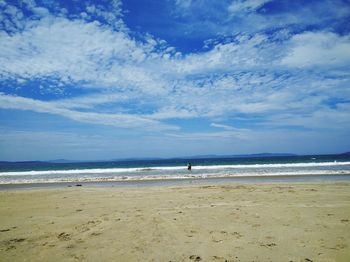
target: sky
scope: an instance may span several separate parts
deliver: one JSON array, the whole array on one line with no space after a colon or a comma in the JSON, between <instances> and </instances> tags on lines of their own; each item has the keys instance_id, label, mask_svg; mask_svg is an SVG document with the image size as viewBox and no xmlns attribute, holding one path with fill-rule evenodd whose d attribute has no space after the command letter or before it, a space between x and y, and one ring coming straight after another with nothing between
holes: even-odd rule
<instances>
[{"instance_id":1,"label":"sky","mask_svg":"<svg viewBox=\"0 0 350 262\"><path fill-rule=\"evenodd\" d=\"M199 0L118 0L106 1L0 0L0 159L9 161L62 159L95 160L137 157L170 157L213 154L222 155L244 154L265 152L307 154L329 154L350 151L350 0L223 0L219 1Z\"/></svg>"}]
</instances>

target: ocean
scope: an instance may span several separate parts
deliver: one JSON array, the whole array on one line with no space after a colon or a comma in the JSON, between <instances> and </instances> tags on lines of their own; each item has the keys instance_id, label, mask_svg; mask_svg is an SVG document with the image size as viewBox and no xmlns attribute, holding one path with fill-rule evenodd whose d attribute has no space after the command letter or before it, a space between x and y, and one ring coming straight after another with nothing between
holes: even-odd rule
<instances>
[{"instance_id":1,"label":"ocean","mask_svg":"<svg viewBox=\"0 0 350 262\"><path fill-rule=\"evenodd\" d=\"M230 157L216 158L184 159L144 160L113 161L97 162L56 163L44 162L0 162L0 184L4 185L15 184L62 183L73 182L96 182L147 181L184 180L188 179L193 180L206 179L239 178L252 177L256 178L269 177L288 177L313 176L322 176L330 178L342 176L349 178L350 174L350 155L310 155L308 156L285 156L263 157ZM187 170L187 163L192 163L192 170Z\"/></svg>"}]
</instances>

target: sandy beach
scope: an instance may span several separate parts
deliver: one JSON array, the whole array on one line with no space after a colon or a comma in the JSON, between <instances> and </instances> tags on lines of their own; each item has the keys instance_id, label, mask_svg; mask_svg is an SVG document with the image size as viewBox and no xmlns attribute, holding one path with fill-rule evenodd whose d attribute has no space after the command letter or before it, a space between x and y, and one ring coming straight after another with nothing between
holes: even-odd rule
<instances>
[{"instance_id":1,"label":"sandy beach","mask_svg":"<svg viewBox=\"0 0 350 262\"><path fill-rule=\"evenodd\" d=\"M350 261L350 182L309 182L305 183L236 183L181 186L172 186L109 188L77 187L26 190L0 191L0 261Z\"/></svg>"}]
</instances>

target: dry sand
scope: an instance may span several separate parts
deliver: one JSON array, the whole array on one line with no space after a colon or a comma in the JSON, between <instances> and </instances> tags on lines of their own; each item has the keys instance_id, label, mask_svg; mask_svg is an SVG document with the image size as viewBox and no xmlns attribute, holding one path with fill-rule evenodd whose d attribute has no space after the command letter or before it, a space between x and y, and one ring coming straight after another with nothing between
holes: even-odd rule
<instances>
[{"instance_id":1,"label":"dry sand","mask_svg":"<svg viewBox=\"0 0 350 262\"><path fill-rule=\"evenodd\" d=\"M84 187L7 191L0 192L0 261L202 261L350 261L350 182L313 182L311 183L267 184L239 183L168 187L120 188L92 188Z\"/></svg>"}]
</instances>

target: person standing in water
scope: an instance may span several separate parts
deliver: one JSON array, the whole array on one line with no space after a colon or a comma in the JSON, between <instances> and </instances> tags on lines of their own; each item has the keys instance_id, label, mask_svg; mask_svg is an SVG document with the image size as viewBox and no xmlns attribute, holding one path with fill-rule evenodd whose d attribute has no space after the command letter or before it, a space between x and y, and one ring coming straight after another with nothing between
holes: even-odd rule
<instances>
[{"instance_id":1,"label":"person standing in water","mask_svg":"<svg viewBox=\"0 0 350 262\"><path fill-rule=\"evenodd\" d=\"M191 170L192 166L191 163L188 163L187 165L187 169L190 170Z\"/></svg>"}]
</instances>

